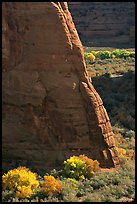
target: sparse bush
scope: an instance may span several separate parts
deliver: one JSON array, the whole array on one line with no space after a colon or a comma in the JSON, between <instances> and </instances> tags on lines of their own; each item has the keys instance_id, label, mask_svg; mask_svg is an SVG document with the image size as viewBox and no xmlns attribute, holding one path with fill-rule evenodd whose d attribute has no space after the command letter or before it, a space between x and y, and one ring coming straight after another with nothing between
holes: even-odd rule
<instances>
[{"instance_id":1,"label":"sparse bush","mask_svg":"<svg viewBox=\"0 0 137 204\"><path fill-rule=\"evenodd\" d=\"M11 199L15 196L15 193L13 191L7 190L3 190L2 193L2 201L5 202Z\"/></svg>"},{"instance_id":2,"label":"sparse bush","mask_svg":"<svg viewBox=\"0 0 137 204\"><path fill-rule=\"evenodd\" d=\"M135 138L135 132L136 131L130 130L125 133L125 137L131 139L132 137Z\"/></svg>"},{"instance_id":3,"label":"sparse bush","mask_svg":"<svg viewBox=\"0 0 137 204\"><path fill-rule=\"evenodd\" d=\"M78 181L75 179L71 178L67 178L67 182L70 182L71 183L73 188L77 190L78 190Z\"/></svg>"},{"instance_id":4,"label":"sparse bush","mask_svg":"<svg viewBox=\"0 0 137 204\"><path fill-rule=\"evenodd\" d=\"M75 201L78 188L78 181L74 179L70 178L63 178L61 181L63 187L61 193L61 197L64 202L73 201Z\"/></svg>"},{"instance_id":5,"label":"sparse bush","mask_svg":"<svg viewBox=\"0 0 137 204\"><path fill-rule=\"evenodd\" d=\"M78 186L77 196L80 197L86 195L86 193L90 193L93 192L92 182L89 180L87 179L83 181L79 181Z\"/></svg>"}]
</instances>

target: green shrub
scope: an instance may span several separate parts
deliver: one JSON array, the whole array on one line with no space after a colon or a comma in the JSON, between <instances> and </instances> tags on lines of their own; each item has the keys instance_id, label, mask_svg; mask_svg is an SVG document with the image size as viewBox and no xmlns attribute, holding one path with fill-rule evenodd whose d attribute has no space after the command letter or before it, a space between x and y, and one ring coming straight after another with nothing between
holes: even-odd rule
<instances>
[{"instance_id":1,"label":"green shrub","mask_svg":"<svg viewBox=\"0 0 137 204\"><path fill-rule=\"evenodd\" d=\"M2 193L2 200L3 202L7 202L8 200L13 198L15 195L13 191L7 190L3 190Z\"/></svg>"},{"instance_id":2,"label":"green shrub","mask_svg":"<svg viewBox=\"0 0 137 204\"><path fill-rule=\"evenodd\" d=\"M130 52L126 50L121 50L123 49L119 50L121 49L117 49L113 51L112 50L112 55L113 55L117 58L124 58L129 57L130 53Z\"/></svg>"},{"instance_id":3,"label":"green shrub","mask_svg":"<svg viewBox=\"0 0 137 204\"><path fill-rule=\"evenodd\" d=\"M125 137L131 139L132 137L135 138L135 132L136 131L130 130L125 133Z\"/></svg>"},{"instance_id":4,"label":"green shrub","mask_svg":"<svg viewBox=\"0 0 137 204\"><path fill-rule=\"evenodd\" d=\"M112 51L106 51L108 50L103 51L99 51L85 52L84 55L85 59L92 60L93 60L93 57L91 55L95 56L95 58L103 60L104 59L106 59L113 58L111 59L116 58L128 58L130 57L135 58L135 52L128 51L123 49L116 49Z\"/></svg>"},{"instance_id":5,"label":"green shrub","mask_svg":"<svg viewBox=\"0 0 137 204\"><path fill-rule=\"evenodd\" d=\"M59 180L62 187L61 191L54 187L58 186L58 181L51 176L46 176L45 179L46 180L50 181L46 183L46 186L43 186L45 189L48 188L48 192L53 192L49 196L46 189L46 193L43 193L40 187L34 195L29 198L17 198L15 193L13 191L5 190L2 191L2 202L119 202L122 200L129 201L133 201L135 194L135 164L134 160L127 160L121 167L113 171L103 172L105 171L100 171L93 176L89 179L81 180L77 180L73 178L67 178L63 177ZM44 180L40 175L38 176L40 184L44 183ZM86 157L87 161L90 158ZM56 170L53 171L56 175ZM82 155L83 158L87 156ZM54 194L55 190L57 192Z\"/></svg>"},{"instance_id":6,"label":"green shrub","mask_svg":"<svg viewBox=\"0 0 137 204\"><path fill-rule=\"evenodd\" d=\"M98 58L102 60L105 59L111 58L111 52L109 51L98 51L100 52L96 52L95 56Z\"/></svg>"},{"instance_id":7,"label":"green shrub","mask_svg":"<svg viewBox=\"0 0 137 204\"><path fill-rule=\"evenodd\" d=\"M68 159L65 161L64 162L64 169L66 173L67 176L73 178L78 179L82 179L89 178L93 176L95 172L99 170L99 162L96 160L93 161L93 160L84 155L81 155L77 156L73 156Z\"/></svg>"},{"instance_id":8,"label":"green shrub","mask_svg":"<svg viewBox=\"0 0 137 204\"><path fill-rule=\"evenodd\" d=\"M67 176L72 178L79 179L85 179L86 171L86 166L85 162L81 160L76 156L73 156L71 157L65 161L64 162L64 169L66 173Z\"/></svg>"},{"instance_id":9,"label":"green shrub","mask_svg":"<svg viewBox=\"0 0 137 204\"><path fill-rule=\"evenodd\" d=\"M63 178L61 181L63 187L61 193L61 197L60 195L61 200L63 200L65 202L71 201L75 201L78 188L78 181L74 179L70 178Z\"/></svg>"},{"instance_id":10,"label":"green shrub","mask_svg":"<svg viewBox=\"0 0 137 204\"><path fill-rule=\"evenodd\" d=\"M92 182L89 180L87 179L83 181L79 181L78 186L77 196L80 197L86 195L88 193L94 192L93 191Z\"/></svg>"}]
</instances>

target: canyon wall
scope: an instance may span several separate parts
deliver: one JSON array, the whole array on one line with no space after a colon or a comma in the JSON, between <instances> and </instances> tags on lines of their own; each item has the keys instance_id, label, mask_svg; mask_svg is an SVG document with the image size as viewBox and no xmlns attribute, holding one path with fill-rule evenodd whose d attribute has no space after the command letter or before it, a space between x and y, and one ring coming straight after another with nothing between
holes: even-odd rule
<instances>
[{"instance_id":1,"label":"canyon wall","mask_svg":"<svg viewBox=\"0 0 137 204\"><path fill-rule=\"evenodd\" d=\"M94 47L111 47L126 48L135 47L135 3L133 2L68 2L69 9L73 18L76 28L83 43L83 45Z\"/></svg>"},{"instance_id":2,"label":"canyon wall","mask_svg":"<svg viewBox=\"0 0 137 204\"><path fill-rule=\"evenodd\" d=\"M119 158L115 146L112 129L109 118L100 97L94 88L87 73L84 58L83 48L78 35L70 13L68 7L67 3L63 2L8 2L2 4L2 50L3 54L2 63L2 101L3 105L2 110L2 148L3 168L14 162L20 161L24 163L28 163L33 167L46 170L61 166L63 161L72 155L86 154L88 156L99 161L101 166L106 168L116 167L119 163Z\"/></svg>"}]
</instances>

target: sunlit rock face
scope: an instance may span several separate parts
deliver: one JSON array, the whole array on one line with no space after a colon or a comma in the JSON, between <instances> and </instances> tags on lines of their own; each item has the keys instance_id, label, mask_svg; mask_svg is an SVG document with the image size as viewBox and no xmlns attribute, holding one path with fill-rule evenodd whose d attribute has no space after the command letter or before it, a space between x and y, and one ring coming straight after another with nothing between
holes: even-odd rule
<instances>
[{"instance_id":1,"label":"sunlit rock face","mask_svg":"<svg viewBox=\"0 0 137 204\"><path fill-rule=\"evenodd\" d=\"M119 158L115 146L112 129L109 119L100 97L94 88L87 74L82 45L78 35L66 2L48 2L44 3L36 2L8 2L2 4L2 18L3 24L2 37L3 43L2 47L3 57L2 61L3 65L2 82L3 93L2 97L3 101L3 127L2 131L3 137L2 145L3 153L3 167L10 164L14 161L18 161L25 162L38 169L42 169L46 170L61 166L64 160L72 155L84 154L93 159L97 159L100 163L101 167L116 167L119 163Z\"/></svg>"}]
</instances>

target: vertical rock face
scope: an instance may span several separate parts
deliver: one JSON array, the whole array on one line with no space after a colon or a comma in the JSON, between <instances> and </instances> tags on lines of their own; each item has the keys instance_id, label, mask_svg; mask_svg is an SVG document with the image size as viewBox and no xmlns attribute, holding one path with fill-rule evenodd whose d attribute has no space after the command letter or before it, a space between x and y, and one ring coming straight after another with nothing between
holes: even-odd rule
<instances>
[{"instance_id":1,"label":"vertical rock face","mask_svg":"<svg viewBox=\"0 0 137 204\"><path fill-rule=\"evenodd\" d=\"M14 160L20 160L26 162L40 169L51 169L62 164L63 160L72 155L85 154L91 158L99 160L102 167L114 167L119 164L119 159L115 147L112 129L110 122L102 101L89 79L86 70L84 59L83 49L66 2L48 2L44 3L34 2L8 2L3 4L2 12L3 28L2 32L3 46L3 77L2 81L3 93L3 138L2 144L3 152L3 166L6 162L10 163Z\"/></svg>"},{"instance_id":2,"label":"vertical rock face","mask_svg":"<svg viewBox=\"0 0 137 204\"><path fill-rule=\"evenodd\" d=\"M113 47L124 47L128 48L131 47L135 47L135 3L133 2L68 2L69 9L71 13L76 27L81 39L82 39L83 43L87 45L88 46L90 45L96 47L94 46L104 47L108 46Z\"/></svg>"}]
</instances>

